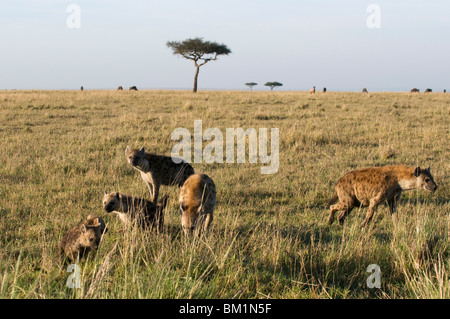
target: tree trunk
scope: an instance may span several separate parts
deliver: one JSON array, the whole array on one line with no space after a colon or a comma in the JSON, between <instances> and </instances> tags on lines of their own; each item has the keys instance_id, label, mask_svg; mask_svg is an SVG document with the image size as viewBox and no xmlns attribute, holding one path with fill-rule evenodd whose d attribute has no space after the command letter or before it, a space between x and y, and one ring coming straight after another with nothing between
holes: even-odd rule
<instances>
[{"instance_id":1,"label":"tree trunk","mask_svg":"<svg viewBox=\"0 0 450 319\"><path fill-rule=\"evenodd\" d=\"M197 91L198 75L199 74L200 66L196 66L196 70L194 80L193 92L196 93Z\"/></svg>"}]
</instances>

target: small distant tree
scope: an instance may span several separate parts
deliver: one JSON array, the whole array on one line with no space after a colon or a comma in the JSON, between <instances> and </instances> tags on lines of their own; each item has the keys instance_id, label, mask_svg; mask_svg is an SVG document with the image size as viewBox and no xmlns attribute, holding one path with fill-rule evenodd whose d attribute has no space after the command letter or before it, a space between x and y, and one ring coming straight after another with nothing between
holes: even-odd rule
<instances>
[{"instance_id":1,"label":"small distant tree","mask_svg":"<svg viewBox=\"0 0 450 319\"><path fill-rule=\"evenodd\" d=\"M271 87L270 88L272 92L275 87L279 87L283 86L283 84L279 82L275 82L277 81L273 82L269 82L265 83L265 86Z\"/></svg>"},{"instance_id":2,"label":"small distant tree","mask_svg":"<svg viewBox=\"0 0 450 319\"><path fill-rule=\"evenodd\" d=\"M181 42L175 41L170 41L166 43L167 47L172 48L173 54L180 55L186 59L193 60L195 65L196 69L194 80L193 92L196 93L197 91L198 76L200 67L211 61L217 60L219 55L227 55L231 53L231 51L227 46L223 44L219 44L215 42L205 41L201 38L196 37L198 38L188 39Z\"/></svg>"},{"instance_id":3,"label":"small distant tree","mask_svg":"<svg viewBox=\"0 0 450 319\"><path fill-rule=\"evenodd\" d=\"M255 86L259 84L254 82L253 82L249 82L244 84L249 87L251 90L252 91L253 86Z\"/></svg>"}]
</instances>

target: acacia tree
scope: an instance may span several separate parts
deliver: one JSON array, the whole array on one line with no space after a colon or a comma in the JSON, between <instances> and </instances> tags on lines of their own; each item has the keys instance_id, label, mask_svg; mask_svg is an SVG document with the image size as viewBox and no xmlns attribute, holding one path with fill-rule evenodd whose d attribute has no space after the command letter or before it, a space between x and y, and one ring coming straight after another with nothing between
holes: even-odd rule
<instances>
[{"instance_id":1,"label":"acacia tree","mask_svg":"<svg viewBox=\"0 0 450 319\"><path fill-rule=\"evenodd\" d=\"M258 83L253 82L249 82L244 84L249 87L251 90L251 92L254 85L255 87Z\"/></svg>"},{"instance_id":2,"label":"acacia tree","mask_svg":"<svg viewBox=\"0 0 450 319\"><path fill-rule=\"evenodd\" d=\"M178 41L168 41L166 45L173 50L173 54L180 55L184 58L189 60L193 60L195 65L196 69L194 80L193 92L196 93L197 91L198 76L200 67L211 61L217 60L219 55L227 55L231 53L231 51L227 46L223 44L219 44L215 42L205 41L201 38L196 38L188 39L180 42Z\"/></svg>"},{"instance_id":3,"label":"acacia tree","mask_svg":"<svg viewBox=\"0 0 450 319\"><path fill-rule=\"evenodd\" d=\"M269 82L265 83L265 86L269 86L271 90L272 92L274 87L278 87L283 86L283 84L279 82L275 82L277 81L273 82Z\"/></svg>"}]
</instances>

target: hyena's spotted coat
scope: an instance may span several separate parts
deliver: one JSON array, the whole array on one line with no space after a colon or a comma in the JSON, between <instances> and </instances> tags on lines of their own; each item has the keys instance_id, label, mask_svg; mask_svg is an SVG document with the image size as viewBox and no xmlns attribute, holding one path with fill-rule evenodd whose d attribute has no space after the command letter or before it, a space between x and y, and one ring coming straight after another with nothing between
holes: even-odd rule
<instances>
[{"instance_id":1,"label":"hyena's spotted coat","mask_svg":"<svg viewBox=\"0 0 450 319\"><path fill-rule=\"evenodd\" d=\"M434 192L438 187L435 183L429 169L431 168L423 169L401 165L369 168L353 171L346 174L340 178L335 188L335 192L333 198L329 201L330 209L330 213L328 223L332 224L334 220L334 214L338 211L343 211L338 218L340 225L354 207L368 207L367 215L364 221L361 225L362 228L370 222L377 207L382 202L387 201L394 221L397 221L397 214L395 210L396 203L403 191L418 189L423 189ZM330 205L339 200L338 204Z\"/></svg>"},{"instance_id":2,"label":"hyena's spotted coat","mask_svg":"<svg viewBox=\"0 0 450 319\"><path fill-rule=\"evenodd\" d=\"M143 146L140 150L134 149L132 151L128 145L125 151L125 153L128 163L134 168L140 172L142 178L148 187L151 195L151 201L156 204L158 196L160 185L176 185L180 188L190 175L194 174L194 170L190 164L179 159L179 163L175 163L171 157L167 156L153 154L145 152L145 148Z\"/></svg>"},{"instance_id":3,"label":"hyena's spotted coat","mask_svg":"<svg viewBox=\"0 0 450 319\"><path fill-rule=\"evenodd\" d=\"M156 205L152 202L142 198L139 198L115 192L107 193L106 190L103 199L103 206L106 212L115 212L124 223L128 225L135 222L142 228L147 229L152 228L152 229L156 228L159 232L163 232L164 220L164 209L167 204L168 196L164 196L160 204Z\"/></svg>"},{"instance_id":4,"label":"hyena's spotted coat","mask_svg":"<svg viewBox=\"0 0 450 319\"><path fill-rule=\"evenodd\" d=\"M196 232L199 236L201 229L205 231L208 229L213 218L213 212L216 202L216 189L213 180L205 174L194 174L189 177L181 188L179 199L182 228L185 234L188 235Z\"/></svg>"}]
</instances>

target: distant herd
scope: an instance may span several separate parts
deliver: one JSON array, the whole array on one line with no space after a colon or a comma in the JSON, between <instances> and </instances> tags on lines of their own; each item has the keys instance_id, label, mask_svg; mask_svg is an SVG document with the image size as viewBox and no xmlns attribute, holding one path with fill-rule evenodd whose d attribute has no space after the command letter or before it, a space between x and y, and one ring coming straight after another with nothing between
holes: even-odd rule
<instances>
[{"instance_id":1,"label":"distant herd","mask_svg":"<svg viewBox=\"0 0 450 319\"><path fill-rule=\"evenodd\" d=\"M420 93L420 90L416 88L414 88L409 91L412 93ZM316 93L316 88L314 85L313 88L308 91L312 94ZM424 92L425 93L431 93L432 91L432 89L431 88L427 88ZM368 93L368 92L367 88L363 88L362 91L362 93ZM322 90L323 93L325 93L327 92L327 88L325 86ZM447 92L445 88L443 91L443 93L445 93Z\"/></svg>"},{"instance_id":2,"label":"distant herd","mask_svg":"<svg viewBox=\"0 0 450 319\"><path fill-rule=\"evenodd\" d=\"M132 86L128 88L130 89L128 90L133 91L138 91L137 87L136 86ZM118 91L122 91L123 89L123 87L122 86L118 86L117 89ZM80 91L83 91L84 89L84 88L82 85L80 88Z\"/></svg>"},{"instance_id":3,"label":"distant herd","mask_svg":"<svg viewBox=\"0 0 450 319\"><path fill-rule=\"evenodd\" d=\"M132 86L128 88L130 89L128 90L133 91L138 91L137 87L136 86ZM119 91L123 90L123 87L122 86L118 86L117 90Z\"/></svg>"},{"instance_id":4,"label":"distant herd","mask_svg":"<svg viewBox=\"0 0 450 319\"><path fill-rule=\"evenodd\" d=\"M414 88L409 91L412 93L420 93L420 91L418 88ZM316 93L316 87L314 86L308 91L312 94ZM129 86L129 91L138 91L137 87L135 86L131 86L130 88ZM427 88L424 92L425 93L431 93L432 91L432 89L431 88ZM123 87L122 86L118 86L117 89L117 91L122 91L123 89ZM362 91L362 93L368 93L368 92L367 88L363 88ZM327 88L325 86L322 90L323 94L327 92ZM82 91L84 90L83 86L81 86L80 89ZM445 90L444 88L443 93L446 93L446 89Z\"/></svg>"}]
</instances>

